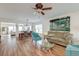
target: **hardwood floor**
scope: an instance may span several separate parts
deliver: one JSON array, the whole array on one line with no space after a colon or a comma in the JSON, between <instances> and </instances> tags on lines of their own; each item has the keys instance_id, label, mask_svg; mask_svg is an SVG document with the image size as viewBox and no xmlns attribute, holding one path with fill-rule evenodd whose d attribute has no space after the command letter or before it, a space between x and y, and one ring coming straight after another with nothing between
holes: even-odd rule
<instances>
[{"instance_id":1,"label":"hardwood floor","mask_svg":"<svg viewBox=\"0 0 79 59\"><path fill-rule=\"evenodd\" d=\"M63 56L65 51L65 48L61 46L57 45L54 46L52 50L49 50L49 52L46 50L41 50L37 48L36 49L32 43L31 38L31 37L23 39L25 40L20 40L16 39L16 37L15 36L11 37L10 35L5 35L1 37L0 50L0 56Z\"/></svg>"}]
</instances>

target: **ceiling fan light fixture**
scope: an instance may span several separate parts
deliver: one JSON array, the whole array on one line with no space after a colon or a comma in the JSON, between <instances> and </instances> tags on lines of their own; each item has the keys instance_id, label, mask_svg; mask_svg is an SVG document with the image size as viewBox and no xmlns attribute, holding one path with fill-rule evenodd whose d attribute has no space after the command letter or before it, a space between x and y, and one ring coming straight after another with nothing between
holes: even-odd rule
<instances>
[{"instance_id":1,"label":"ceiling fan light fixture","mask_svg":"<svg viewBox=\"0 0 79 59\"><path fill-rule=\"evenodd\" d=\"M37 15L41 15L42 10L40 9L37 10L32 14Z\"/></svg>"},{"instance_id":2,"label":"ceiling fan light fixture","mask_svg":"<svg viewBox=\"0 0 79 59\"><path fill-rule=\"evenodd\" d=\"M41 13L42 11L43 10L40 9L36 10L36 12Z\"/></svg>"}]
</instances>

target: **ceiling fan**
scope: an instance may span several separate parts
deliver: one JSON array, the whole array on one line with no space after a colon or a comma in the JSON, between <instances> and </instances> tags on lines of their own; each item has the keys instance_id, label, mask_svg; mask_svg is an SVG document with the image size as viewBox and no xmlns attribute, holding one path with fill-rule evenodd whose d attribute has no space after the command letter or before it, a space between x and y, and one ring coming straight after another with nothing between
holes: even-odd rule
<instances>
[{"instance_id":1,"label":"ceiling fan","mask_svg":"<svg viewBox=\"0 0 79 59\"><path fill-rule=\"evenodd\" d=\"M41 15L45 15L44 10L51 10L53 8L51 7L44 7L42 3L37 3L33 9L37 11L37 12L43 14Z\"/></svg>"}]
</instances>

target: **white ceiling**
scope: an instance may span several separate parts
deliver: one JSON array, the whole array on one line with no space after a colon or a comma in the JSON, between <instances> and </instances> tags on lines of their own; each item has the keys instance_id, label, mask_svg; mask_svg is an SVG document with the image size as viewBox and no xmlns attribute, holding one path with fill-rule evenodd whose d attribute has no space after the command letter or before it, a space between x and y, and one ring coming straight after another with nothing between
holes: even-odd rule
<instances>
[{"instance_id":1,"label":"white ceiling","mask_svg":"<svg viewBox=\"0 0 79 59\"><path fill-rule=\"evenodd\" d=\"M36 22L34 21L38 22L39 19L47 20L48 19L51 17L53 17L58 16L63 14L72 12L79 11L79 4L75 3L76 4L70 3L71 4L65 3L44 3L44 7L50 6L54 8L53 9L48 11L44 11L45 13L44 17L43 15L36 15L34 14L35 10L33 8L35 4L36 3L15 3L17 4L13 3L3 3L5 4L1 3L0 4L0 21L4 21L17 22L22 22L22 23L26 22L26 19L28 19L32 22Z\"/></svg>"}]
</instances>

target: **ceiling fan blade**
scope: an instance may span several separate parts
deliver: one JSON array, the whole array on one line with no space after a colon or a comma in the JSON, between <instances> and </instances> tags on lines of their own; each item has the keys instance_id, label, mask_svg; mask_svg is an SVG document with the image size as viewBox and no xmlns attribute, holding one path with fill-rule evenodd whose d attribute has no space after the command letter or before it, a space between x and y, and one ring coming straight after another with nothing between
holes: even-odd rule
<instances>
[{"instance_id":1,"label":"ceiling fan blade","mask_svg":"<svg viewBox=\"0 0 79 59\"><path fill-rule=\"evenodd\" d=\"M41 10L51 10L53 8L51 7L46 7L48 8L44 8Z\"/></svg>"},{"instance_id":2,"label":"ceiling fan blade","mask_svg":"<svg viewBox=\"0 0 79 59\"><path fill-rule=\"evenodd\" d=\"M45 15L45 13L43 12L40 13L43 15Z\"/></svg>"}]
</instances>

